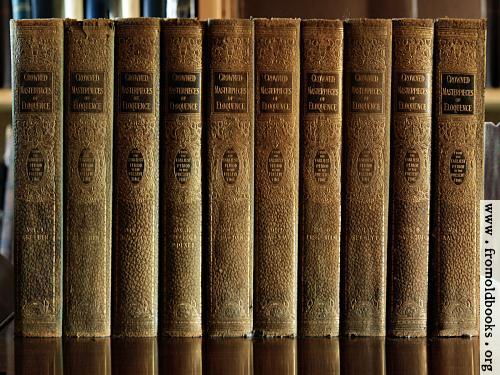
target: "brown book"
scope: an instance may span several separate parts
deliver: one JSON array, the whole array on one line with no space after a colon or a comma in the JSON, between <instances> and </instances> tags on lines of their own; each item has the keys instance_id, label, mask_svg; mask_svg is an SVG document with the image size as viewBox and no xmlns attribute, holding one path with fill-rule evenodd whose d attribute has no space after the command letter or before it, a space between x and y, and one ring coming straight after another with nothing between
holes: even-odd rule
<instances>
[{"instance_id":1,"label":"brown book","mask_svg":"<svg viewBox=\"0 0 500 375\"><path fill-rule=\"evenodd\" d=\"M479 367L480 361L480 338L465 339L456 337L457 338L440 338L429 340L428 349L428 364L426 373L440 375L448 375L451 368L455 374L479 374L482 372ZM483 362L480 367L485 366L484 372L487 372L487 364ZM495 371L489 370L493 373Z\"/></svg>"},{"instance_id":2,"label":"brown book","mask_svg":"<svg viewBox=\"0 0 500 375\"><path fill-rule=\"evenodd\" d=\"M427 315L430 193L432 92L433 20L402 19L393 21L393 40L391 142L391 173L388 258L388 282L389 334L396 336L426 336L427 328Z\"/></svg>"},{"instance_id":3,"label":"brown book","mask_svg":"<svg viewBox=\"0 0 500 375\"><path fill-rule=\"evenodd\" d=\"M255 144L255 269L260 271L254 275L254 330L256 334L267 336L292 336L296 334L297 284L298 201L299 160L299 95L300 66L299 39L300 21L296 19L255 19L255 73L257 90L255 100L256 109Z\"/></svg>"},{"instance_id":4,"label":"brown book","mask_svg":"<svg viewBox=\"0 0 500 375\"><path fill-rule=\"evenodd\" d=\"M13 373L23 375L38 374L42 375L59 374L63 374L64 369L63 364L63 346L62 339L53 337L48 338L18 338L14 340L14 369ZM58 20L61 22L61 35L63 35L62 20Z\"/></svg>"},{"instance_id":5,"label":"brown book","mask_svg":"<svg viewBox=\"0 0 500 375\"><path fill-rule=\"evenodd\" d=\"M388 212L389 162L391 67L391 44L392 24L391 20L374 19L356 19L347 21L345 25L345 45L344 76L345 92L344 101L345 161L344 169L345 187L342 219L343 227L343 302L343 333L347 335L374 336L385 336L387 216Z\"/></svg>"},{"instance_id":6,"label":"brown book","mask_svg":"<svg viewBox=\"0 0 500 375\"><path fill-rule=\"evenodd\" d=\"M249 373L262 374L297 374L297 342L300 340L292 339L268 338L253 340L253 372Z\"/></svg>"},{"instance_id":7,"label":"brown book","mask_svg":"<svg viewBox=\"0 0 500 375\"><path fill-rule=\"evenodd\" d=\"M253 23L249 20L214 20L209 22L207 42L207 167L206 171L208 190L207 204L208 208L207 230L206 279L206 334L217 336L242 336L252 332L253 211L253 174L254 84Z\"/></svg>"},{"instance_id":8,"label":"brown book","mask_svg":"<svg viewBox=\"0 0 500 375\"><path fill-rule=\"evenodd\" d=\"M253 341L245 338L226 338L220 339L205 340L203 344L203 368L200 373L207 375L230 374L249 375L254 374L253 367L254 362L253 351Z\"/></svg>"},{"instance_id":9,"label":"brown book","mask_svg":"<svg viewBox=\"0 0 500 375\"><path fill-rule=\"evenodd\" d=\"M115 20L115 54L114 181L114 231L113 334L123 336L155 336L157 332L158 260L159 162L159 81L160 21L151 17Z\"/></svg>"},{"instance_id":10,"label":"brown book","mask_svg":"<svg viewBox=\"0 0 500 375\"><path fill-rule=\"evenodd\" d=\"M159 365L157 339L156 337L120 337L112 339L111 357L112 359L111 363L112 367L111 374L148 374L155 375L159 374Z\"/></svg>"},{"instance_id":11,"label":"brown book","mask_svg":"<svg viewBox=\"0 0 500 375\"><path fill-rule=\"evenodd\" d=\"M342 339L340 347L340 356L341 360L340 367L340 374L386 374L386 355L385 351L386 345L384 337L355 337L351 338Z\"/></svg>"},{"instance_id":12,"label":"brown book","mask_svg":"<svg viewBox=\"0 0 500 375\"><path fill-rule=\"evenodd\" d=\"M485 20L441 19L436 22L435 29L434 84L433 143L432 220L433 235L432 254L432 293L431 297L433 333L439 336L477 336L479 331L479 203L483 196L483 130L484 124Z\"/></svg>"},{"instance_id":13,"label":"brown book","mask_svg":"<svg viewBox=\"0 0 500 375\"><path fill-rule=\"evenodd\" d=\"M172 336L200 336L202 332L201 302L202 212L202 176L201 157L202 125L202 49L204 23L191 19L172 19L163 21L161 28L161 60L162 88L161 127L161 193L161 233L160 310L161 314L160 325L161 334Z\"/></svg>"},{"instance_id":14,"label":"brown book","mask_svg":"<svg viewBox=\"0 0 500 375\"><path fill-rule=\"evenodd\" d=\"M109 336L111 331L111 241L112 175L113 109L113 87L114 27L110 20L89 20L81 21L65 20L65 117L64 154L65 162L64 189L65 193L64 222L64 334L70 336Z\"/></svg>"},{"instance_id":15,"label":"brown book","mask_svg":"<svg viewBox=\"0 0 500 375\"><path fill-rule=\"evenodd\" d=\"M15 152L14 165L15 170L14 235L16 290L15 330L18 336L60 336L62 331L62 197L63 111L63 48L64 26L62 20L11 20L13 75L13 123Z\"/></svg>"},{"instance_id":16,"label":"brown book","mask_svg":"<svg viewBox=\"0 0 500 375\"><path fill-rule=\"evenodd\" d=\"M174 374L183 375L202 374L202 344L205 345L206 341L200 337L192 338L181 338L173 339L169 337L160 337L158 340L158 362L159 374Z\"/></svg>"},{"instance_id":17,"label":"brown book","mask_svg":"<svg viewBox=\"0 0 500 375\"><path fill-rule=\"evenodd\" d=\"M303 20L301 26L301 73L302 77L301 96L301 182L299 266L299 307L298 328L300 335L311 336L337 336L339 332L340 237L342 112L343 22L338 20Z\"/></svg>"}]
</instances>

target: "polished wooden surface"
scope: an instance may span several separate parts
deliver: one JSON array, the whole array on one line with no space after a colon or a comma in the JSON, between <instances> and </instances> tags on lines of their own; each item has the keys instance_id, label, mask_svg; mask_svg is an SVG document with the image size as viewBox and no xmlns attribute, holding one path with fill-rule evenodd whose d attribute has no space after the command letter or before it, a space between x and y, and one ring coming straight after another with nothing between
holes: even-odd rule
<instances>
[{"instance_id":1,"label":"polished wooden surface","mask_svg":"<svg viewBox=\"0 0 500 375\"><path fill-rule=\"evenodd\" d=\"M13 328L11 324L0 333L0 374L115 374L235 374L267 374L271 375L288 374L396 374L407 375L433 374L444 375L479 374L479 339L452 338L438 339L343 338L271 339L199 339L140 338L134 339L105 338L97 339L25 339L13 337Z\"/></svg>"}]
</instances>

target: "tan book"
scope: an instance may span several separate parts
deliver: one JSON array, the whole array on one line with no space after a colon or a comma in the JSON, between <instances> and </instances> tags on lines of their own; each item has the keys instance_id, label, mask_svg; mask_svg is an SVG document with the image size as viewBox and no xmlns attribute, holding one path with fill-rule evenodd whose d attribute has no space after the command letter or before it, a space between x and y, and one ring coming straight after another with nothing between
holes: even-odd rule
<instances>
[{"instance_id":1,"label":"tan book","mask_svg":"<svg viewBox=\"0 0 500 375\"><path fill-rule=\"evenodd\" d=\"M114 268L113 295L113 334L121 336L155 336L157 332L158 278L159 158L159 91L160 19L145 18L115 20L115 49L114 182L114 232L113 236Z\"/></svg>"},{"instance_id":2,"label":"tan book","mask_svg":"<svg viewBox=\"0 0 500 375\"><path fill-rule=\"evenodd\" d=\"M393 21L393 59L391 135L391 174L388 259L388 334L396 336L426 336L427 330L428 264L429 254L429 226L431 157L433 38L434 24L433 20L402 19Z\"/></svg>"},{"instance_id":3,"label":"tan book","mask_svg":"<svg viewBox=\"0 0 500 375\"><path fill-rule=\"evenodd\" d=\"M113 118L113 93L114 27L112 22L107 20L89 20L81 21L65 20L65 111L64 156L65 160L64 241L64 334L70 336L109 336L111 332L111 288L112 168Z\"/></svg>"},{"instance_id":4,"label":"tan book","mask_svg":"<svg viewBox=\"0 0 500 375\"><path fill-rule=\"evenodd\" d=\"M300 65L299 40L300 21L296 19L255 19L255 75L256 81L255 122L255 257L254 294L254 331L257 335L270 336L292 336L296 334L297 284L298 202L299 158L299 107Z\"/></svg>"},{"instance_id":5,"label":"tan book","mask_svg":"<svg viewBox=\"0 0 500 375\"><path fill-rule=\"evenodd\" d=\"M253 216L253 144L254 122L254 73L253 22L249 20L214 20L209 22L207 41L207 143L207 212L206 295L206 333L215 336L241 336L251 333L252 327Z\"/></svg>"},{"instance_id":6,"label":"tan book","mask_svg":"<svg viewBox=\"0 0 500 375\"><path fill-rule=\"evenodd\" d=\"M298 328L299 334L307 336L337 336L339 332L340 237L342 135L342 75L343 53L343 22L338 20L303 20L301 24L301 153L300 170L301 180L299 246L299 307Z\"/></svg>"},{"instance_id":7,"label":"tan book","mask_svg":"<svg viewBox=\"0 0 500 375\"><path fill-rule=\"evenodd\" d=\"M342 221L343 229L343 313L344 321L342 330L345 335L375 336L385 336L387 217L388 213L390 113L391 73L391 44L392 24L391 20L374 19L356 19L345 22L344 92L345 162L344 171L345 185Z\"/></svg>"},{"instance_id":8,"label":"tan book","mask_svg":"<svg viewBox=\"0 0 500 375\"><path fill-rule=\"evenodd\" d=\"M479 203L483 196L483 156L485 41L486 20L442 19L436 22L435 33L434 81L433 146L433 162L434 174L432 184L432 260L432 293L430 298L432 309L432 332L439 336L477 336L479 331Z\"/></svg>"},{"instance_id":9,"label":"tan book","mask_svg":"<svg viewBox=\"0 0 500 375\"><path fill-rule=\"evenodd\" d=\"M162 76L161 83L162 92L160 141L161 164L160 175L161 213L160 314L160 331L162 335L177 336L200 336L202 332L202 284L201 279L202 259L202 171L201 160L202 138L202 54L204 24L196 20L188 19L172 19L161 22L161 48L162 52L160 66Z\"/></svg>"},{"instance_id":10,"label":"tan book","mask_svg":"<svg viewBox=\"0 0 500 375\"><path fill-rule=\"evenodd\" d=\"M11 21L11 30L13 73L13 101L14 161L15 174L14 189L14 235L16 292L15 321L15 334L22 336L60 336L62 332L62 206L63 192L62 188L63 124L63 48L64 26L62 20L52 19Z\"/></svg>"}]
</instances>

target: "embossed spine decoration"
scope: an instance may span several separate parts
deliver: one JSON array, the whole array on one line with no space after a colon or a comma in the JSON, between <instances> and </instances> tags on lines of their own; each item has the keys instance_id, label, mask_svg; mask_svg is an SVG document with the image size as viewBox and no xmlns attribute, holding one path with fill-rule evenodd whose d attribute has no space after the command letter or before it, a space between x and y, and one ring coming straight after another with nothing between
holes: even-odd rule
<instances>
[{"instance_id":1,"label":"embossed spine decoration","mask_svg":"<svg viewBox=\"0 0 500 375\"><path fill-rule=\"evenodd\" d=\"M296 19L255 19L255 75L257 91L255 97L256 114L255 139L255 269L260 271L254 275L254 331L257 335L270 336L292 336L296 334L297 286L299 148L299 90L300 70L299 37L300 21Z\"/></svg>"},{"instance_id":2,"label":"embossed spine decoration","mask_svg":"<svg viewBox=\"0 0 500 375\"><path fill-rule=\"evenodd\" d=\"M391 171L388 261L388 282L389 334L396 336L426 336L427 330L428 265L429 249L430 174L431 160L432 68L434 23L432 20L402 19L393 21L393 56L391 142Z\"/></svg>"},{"instance_id":3,"label":"embossed spine decoration","mask_svg":"<svg viewBox=\"0 0 500 375\"><path fill-rule=\"evenodd\" d=\"M160 288L160 334L171 336L200 336L202 332L201 311L201 299L202 203L201 156L202 122L201 102L202 98L202 47L204 24L196 20L188 19L173 19L162 21L161 32L161 116L161 229L160 241L161 247Z\"/></svg>"},{"instance_id":4,"label":"embossed spine decoration","mask_svg":"<svg viewBox=\"0 0 500 375\"><path fill-rule=\"evenodd\" d=\"M434 75L433 144L433 164L431 229L433 228L433 240L431 252L432 282L430 301L433 334L440 336L476 336L479 332L479 203L483 195L483 126L484 120L485 20L440 19L436 22L435 29Z\"/></svg>"},{"instance_id":5,"label":"embossed spine decoration","mask_svg":"<svg viewBox=\"0 0 500 375\"><path fill-rule=\"evenodd\" d=\"M206 333L213 336L243 336L252 332L253 210L253 147L254 117L254 69L253 22L249 20L211 20L209 24L207 42L207 119L207 166L206 170L208 195L207 199L208 213L207 226L206 283Z\"/></svg>"},{"instance_id":6,"label":"embossed spine decoration","mask_svg":"<svg viewBox=\"0 0 500 375\"><path fill-rule=\"evenodd\" d=\"M340 237L342 111L343 22L336 20L304 20L301 24L301 73L302 77L301 100L301 197L299 261L299 307L298 330L301 335L310 336L337 336L339 332Z\"/></svg>"},{"instance_id":7,"label":"embossed spine decoration","mask_svg":"<svg viewBox=\"0 0 500 375\"><path fill-rule=\"evenodd\" d=\"M65 20L65 115L64 155L65 161L64 254L64 334L70 336L109 336L111 332L111 250L112 168L113 114L113 87L114 27L111 21L103 20L91 20L79 21Z\"/></svg>"},{"instance_id":8,"label":"embossed spine decoration","mask_svg":"<svg viewBox=\"0 0 500 375\"><path fill-rule=\"evenodd\" d=\"M15 220L14 235L16 288L15 333L20 336L55 337L62 335L62 209L63 97L63 46L64 26L61 20L45 20L11 20L11 29L13 97L13 121L15 156L15 191L14 214Z\"/></svg>"},{"instance_id":9,"label":"embossed spine decoration","mask_svg":"<svg viewBox=\"0 0 500 375\"><path fill-rule=\"evenodd\" d=\"M344 98L345 162L345 186L342 223L344 255L343 260L343 323L342 330L345 335L379 336L385 335L386 289L386 263L389 163L391 67L391 44L392 24L390 20L372 19L356 19L345 22L345 46L344 81L346 88Z\"/></svg>"},{"instance_id":10,"label":"embossed spine decoration","mask_svg":"<svg viewBox=\"0 0 500 375\"><path fill-rule=\"evenodd\" d=\"M159 51L160 23L159 19L145 18L115 20L115 106L114 129L115 138L114 159L114 233L113 334L121 336L155 336L157 331L158 265L159 159Z\"/></svg>"}]
</instances>

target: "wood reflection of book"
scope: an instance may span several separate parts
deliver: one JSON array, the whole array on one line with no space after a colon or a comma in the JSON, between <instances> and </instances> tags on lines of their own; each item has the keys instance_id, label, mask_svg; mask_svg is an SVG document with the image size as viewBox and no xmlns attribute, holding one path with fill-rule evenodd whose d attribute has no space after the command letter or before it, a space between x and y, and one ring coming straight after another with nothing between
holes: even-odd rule
<instances>
[{"instance_id":1,"label":"wood reflection of book","mask_svg":"<svg viewBox=\"0 0 500 375\"><path fill-rule=\"evenodd\" d=\"M158 345L159 367L159 372L162 374L173 374L182 375L201 374L202 368L202 338L159 338Z\"/></svg>"},{"instance_id":2,"label":"wood reflection of book","mask_svg":"<svg viewBox=\"0 0 500 375\"><path fill-rule=\"evenodd\" d=\"M63 373L63 360L62 343L60 338L15 338L15 374L59 375Z\"/></svg>"},{"instance_id":3,"label":"wood reflection of book","mask_svg":"<svg viewBox=\"0 0 500 375\"><path fill-rule=\"evenodd\" d=\"M107 375L111 375L111 359L110 338L100 338L96 339L84 338L81 339L69 338L64 341L64 371L66 374L79 375L77 374L86 375L90 374Z\"/></svg>"},{"instance_id":4,"label":"wood reflection of book","mask_svg":"<svg viewBox=\"0 0 500 375\"><path fill-rule=\"evenodd\" d=\"M298 372L300 375L319 374L340 374L340 365L339 342L339 338L307 338L298 340Z\"/></svg>"},{"instance_id":5,"label":"wood reflection of book","mask_svg":"<svg viewBox=\"0 0 500 375\"><path fill-rule=\"evenodd\" d=\"M238 338L215 339L204 339L203 346L203 374L221 374L242 375L253 374L252 361L252 341L248 339Z\"/></svg>"},{"instance_id":6,"label":"wood reflection of book","mask_svg":"<svg viewBox=\"0 0 500 375\"><path fill-rule=\"evenodd\" d=\"M254 340L253 347L254 358L253 359L253 363L255 374L264 375L272 375L283 374L296 375L296 339L282 339L264 339Z\"/></svg>"},{"instance_id":7,"label":"wood reflection of book","mask_svg":"<svg viewBox=\"0 0 500 375\"><path fill-rule=\"evenodd\" d=\"M341 339L340 344L341 373L346 375L367 374L372 374L383 375L386 373L385 368L385 337L357 337L355 338L349 338Z\"/></svg>"},{"instance_id":8,"label":"wood reflection of book","mask_svg":"<svg viewBox=\"0 0 500 375\"><path fill-rule=\"evenodd\" d=\"M386 346L386 359L387 375L427 375L427 339L423 337L424 338L400 339L387 339Z\"/></svg>"},{"instance_id":9,"label":"wood reflection of book","mask_svg":"<svg viewBox=\"0 0 500 375\"><path fill-rule=\"evenodd\" d=\"M158 374L158 363L157 344L156 337L138 337L134 338L112 338L112 374L128 375L126 374L134 375L138 374L145 375L153 375Z\"/></svg>"},{"instance_id":10,"label":"wood reflection of book","mask_svg":"<svg viewBox=\"0 0 500 375\"><path fill-rule=\"evenodd\" d=\"M434 375L463 374L470 374L474 375L479 374L479 338L470 339L466 338L443 338L441 339L431 339L429 346L429 373Z\"/></svg>"}]
</instances>

